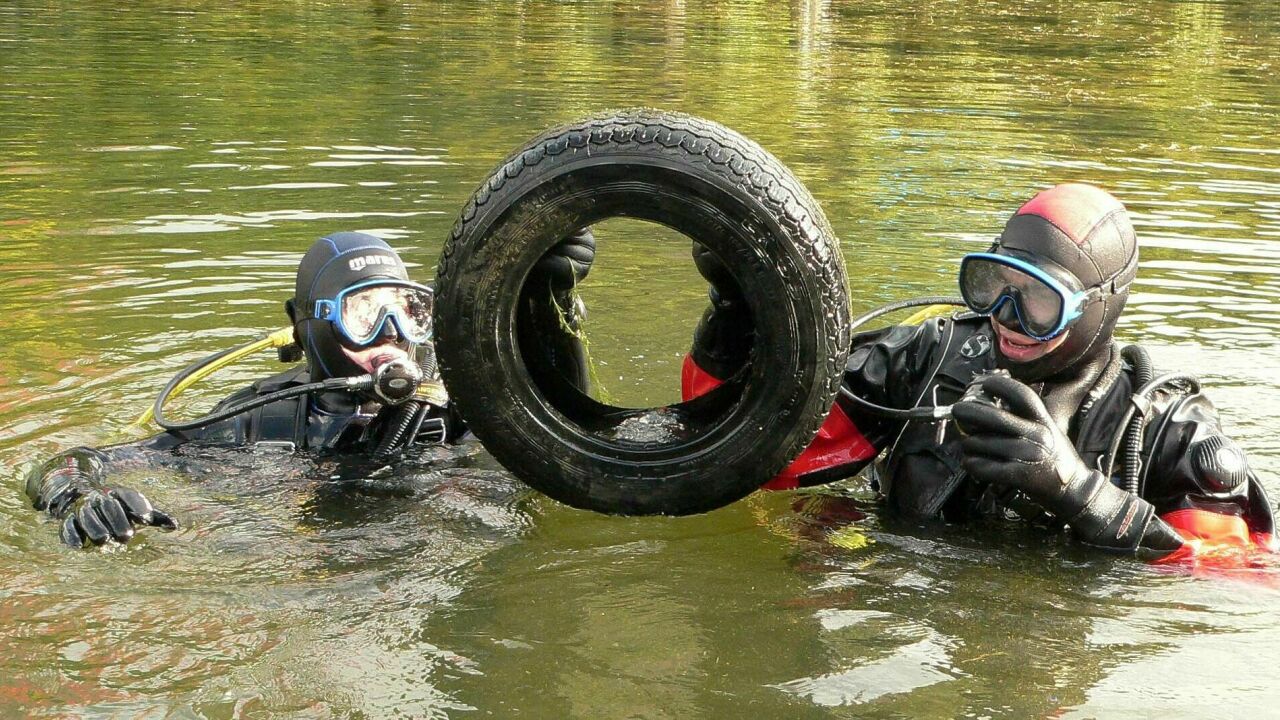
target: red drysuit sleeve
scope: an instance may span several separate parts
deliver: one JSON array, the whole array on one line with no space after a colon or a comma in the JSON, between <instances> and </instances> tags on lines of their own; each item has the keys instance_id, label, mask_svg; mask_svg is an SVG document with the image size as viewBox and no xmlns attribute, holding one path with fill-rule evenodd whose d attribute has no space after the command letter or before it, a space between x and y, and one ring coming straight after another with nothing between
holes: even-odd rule
<instances>
[{"instance_id":1,"label":"red drysuit sleeve","mask_svg":"<svg viewBox=\"0 0 1280 720\"><path fill-rule=\"evenodd\" d=\"M773 490L784 490L836 479L844 469L851 475L876 456L878 451L862 434L838 403L832 409L809 446L774 478L764 485L762 489ZM686 356L682 368L682 399L686 401L704 394L723 383L697 365L691 356Z\"/></svg>"}]
</instances>

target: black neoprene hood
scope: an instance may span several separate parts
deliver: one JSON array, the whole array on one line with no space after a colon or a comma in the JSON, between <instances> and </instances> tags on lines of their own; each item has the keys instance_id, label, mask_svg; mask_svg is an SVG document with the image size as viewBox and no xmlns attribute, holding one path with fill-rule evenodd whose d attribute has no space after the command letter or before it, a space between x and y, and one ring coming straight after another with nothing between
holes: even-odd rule
<instances>
[{"instance_id":1,"label":"black neoprene hood","mask_svg":"<svg viewBox=\"0 0 1280 720\"><path fill-rule=\"evenodd\" d=\"M1138 244L1127 211L1119 201L1108 193L1092 185L1072 183L1057 186L1038 194L1022 206L1007 223L996 244L995 252L1016 255L1032 262L1047 261L1073 274L1084 288L1101 287L1101 298L1084 308L1083 314L1069 326L1064 342L1047 355L1025 363L1014 363L1000 355L1001 362L1015 377L1026 382L1040 381L1071 373L1072 369L1089 362L1109 347L1116 324L1127 300L1129 286L1136 275L1138 264Z\"/></svg>"},{"instance_id":2,"label":"black neoprene hood","mask_svg":"<svg viewBox=\"0 0 1280 720\"><path fill-rule=\"evenodd\" d=\"M305 254L299 264L291 313L297 341L307 356L312 380L357 375L365 372L343 353L341 335L332 322L314 318L316 300L334 298L338 292L357 283L378 279L408 281L408 272L398 254L384 241L371 235L355 232L339 232L317 240Z\"/></svg>"}]
</instances>

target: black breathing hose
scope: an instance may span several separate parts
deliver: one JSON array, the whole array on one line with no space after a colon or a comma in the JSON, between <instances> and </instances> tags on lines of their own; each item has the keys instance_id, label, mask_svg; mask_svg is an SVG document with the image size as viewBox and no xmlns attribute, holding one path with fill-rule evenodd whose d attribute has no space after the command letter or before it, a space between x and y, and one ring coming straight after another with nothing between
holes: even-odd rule
<instances>
[{"instance_id":1,"label":"black breathing hose","mask_svg":"<svg viewBox=\"0 0 1280 720\"><path fill-rule=\"evenodd\" d=\"M950 416L950 406L930 407L920 407L908 409L891 408L874 403L857 395L842 384L839 394L875 414L896 419L944 419ZM891 303L872 310L856 318L848 327L851 332L873 320L894 312L913 307L940 305L950 305L965 306L963 298L952 296L926 296Z\"/></svg>"},{"instance_id":2,"label":"black breathing hose","mask_svg":"<svg viewBox=\"0 0 1280 720\"><path fill-rule=\"evenodd\" d=\"M375 461L385 461L408 445L412 443L431 408L429 403L410 397L388 423L388 428L374 452L373 457ZM434 378L436 371L435 355L430 348L420 348L417 366L424 378Z\"/></svg>"},{"instance_id":3,"label":"black breathing hose","mask_svg":"<svg viewBox=\"0 0 1280 720\"><path fill-rule=\"evenodd\" d=\"M1139 484L1141 461L1140 454L1146 422L1146 412L1134 416L1124 431L1124 486L1127 491L1136 495L1140 491ZM1154 376L1153 364L1146 350L1138 345L1130 345L1122 349L1121 356L1132 364L1135 370L1135 385L1140 388L1150 383Z\"/></svg>"},{"instance_id":4,"label":"black breathing hose","mask_svg":"<svg viewBox=\"0 0 1280 720\"><path fill-rule=\"evenodd\" d=\"M370 376L361 376L349 378L331 378L323 381L305 384L266 394L186 422L170 422L163 417L163 405L175 382L171 381L158 397L153 407L154 421L163 429L173 432L179 432L201 428L271 403L309 393L336 390L353 390L363 389L359 380Z\"/></svg>"},{"instance_id":5,"label":"black breathing hose","mask_svg":"<svg viewBox=\"0 0 1280 720\"><path fill-rule=\"evenodd\" d=\"M1134 384L1139 387L1132 396L1119 426L1125 430L1116 434L1106 457L1105 466L1100 465L1108 479L1113 475L1116 461L1123 443L1124 471L1123 485L1125 490L1136 495L1140 495L1142 470L1141 453L1146 425L1151 404L1151 397L1158 388L1177 382L1186 383L1194 393L1200 390L1199 378L1186 373L1168 373L1155 378L1152 362L1145 349L1132 344L1122 349L1122 358L1131 363L1136 371Z\"/></svg>"},{"instance_id":6,"label":"black breathing hose","mask_svg":"<svg viewBox=\"0 0 1280 720\"><path fill-rule=\"evenodd\" d=\"M405 441L409 428L414 425L417 418L426 409L426 403L414 400L409 400L402 405L388 424L388 428L374 452L373 457L374 461L381 461L390 457L397 452Z\"/></svg>"},{"instance_id":7,"label":"black breathing hose","mask_svg":"<svg viewBox=\"0 0 1280 720\"><path fill-rule=\"evenodd\" d=\"M331 378L288 388L256 397L186 422L171 422L164 417L163 410L170 394L185 380L202 369L240 348L232 347L196 362L176 374L159 393L153 405L153 414L156 424L167 431L180 432L201 428L271 403L315 392L338 391L355 392L369 390L386 404L396 404L408 400L417 389L422 379L421 367L413 363L396 360L380 365L374 373L359 376Z\"/></svg>"}]
</instances>

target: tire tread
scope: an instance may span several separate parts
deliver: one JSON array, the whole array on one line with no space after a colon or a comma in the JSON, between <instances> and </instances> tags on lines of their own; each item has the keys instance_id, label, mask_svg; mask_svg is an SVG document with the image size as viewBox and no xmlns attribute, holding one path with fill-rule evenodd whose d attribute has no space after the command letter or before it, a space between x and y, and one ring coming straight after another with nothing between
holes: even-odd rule
<instances>
[{"instance_id":1,"label":"tire tread","mask_svg":"<svg viewBox=\"0 0 1280 720\"><path fill-rule=\"evenodd\" d=\"M829 351L824 359L825 391L817 393L808 403L822 405L821 412L805 412L805 421L784 453L791 459L805 447L822 424L840 386L850 337L847 328L850 319L845 265L834 232L816 200L774 156L754 142L720 124L687 114L643 108L603 112L544 132L499 163L462 210L445 243L437 269L438 284L445 287L452 282L456 255L470 225L507 183L516 181L549 158L568 152L590 152L592 146L662 145L665 150L704 160L766 207L776 222L788 229L808 268L823 274L821 304Z\"/></svg>"}]
</instances>

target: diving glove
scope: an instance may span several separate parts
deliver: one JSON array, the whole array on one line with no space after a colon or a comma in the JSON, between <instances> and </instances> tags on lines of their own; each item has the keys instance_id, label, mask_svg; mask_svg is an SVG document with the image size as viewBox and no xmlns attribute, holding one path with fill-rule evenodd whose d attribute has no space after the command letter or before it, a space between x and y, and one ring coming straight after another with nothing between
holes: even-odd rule
<instances>
[{"instance_id":1,"label":"diving glove","mask_svg":"<svg viewBox=\"0 0 1280 720\"><path fill-rule=\"evenodd\" d=\"M594 261L596 245L591 228L587 226L572 233L552 247L536 263L530 277L531 280L543 280L558 294L572 290L575 285L585 279Z\"/></svg>"},{"instance_id":2,"label":"diving glove","mask_svg":"<svg viewBox=\"0 0 1280 720\"><path fill-rule=\"evenodd\" d=\"M968 436L960 443L963 451L962 467L976 480L1021 490L1041 507L1066 521L1081 540L1095 546L1128 551L1143 549L1167 552L1182 544L1175 531L1156 516L1153 505L1111 483L1102 473L1088 468L1065 433L1053 421L1039 396L1028 386L1004 374L991 373L976 378L970 391L951 410L958 428Z\"/></svg>"},{"instance_id":3,"label":"diving glove","mask_svg":"<svg viewBox=\"0 0 1280 720\"><path fill-rule=\"evenodd\" d=\"M59 537L70 547L84 547L88 544L101 545L110 540L125 544L134 536L136 527L153 526L168 530L177 529L177 523L170 515L153 507L141 493L125 487L106 488L105 484L107 456L97 450L81 447L57 456L32 472L27 481L27 493L36 509L47 511L52 518L63 520Z\"/></svg>"},{"instance_id":4,"label":"diving glove","mask_svg":"<svg viewBox=\"0 0 1280 720\"><path fill-rule=\"evenodd\" d=\"M737 282L719 258L702 244L693 242L692 255L698 271L708 283L710 304L695 330L691 354L694 363L704 371L719 379L726 379L740 370L748 362L755 341L753 320L745 297Z\"/></svg>"},{"instance_id":5,"label":"diving glove","mask_svg":"<svg viewBox=\"0 0 1280 720\"><path fill-rule=\"evenodd\" d=\"M584 392L589 386L590 376L585 349L579 334L586 311L581 299L574 291L578 283L585 279L595 259L595 239L589 226L574 231L551 248L538 260L531 271L521 297L517 326L526 365L534 378L551 383L567 380L572 387Z\"/></svg>"}]
</instances>

